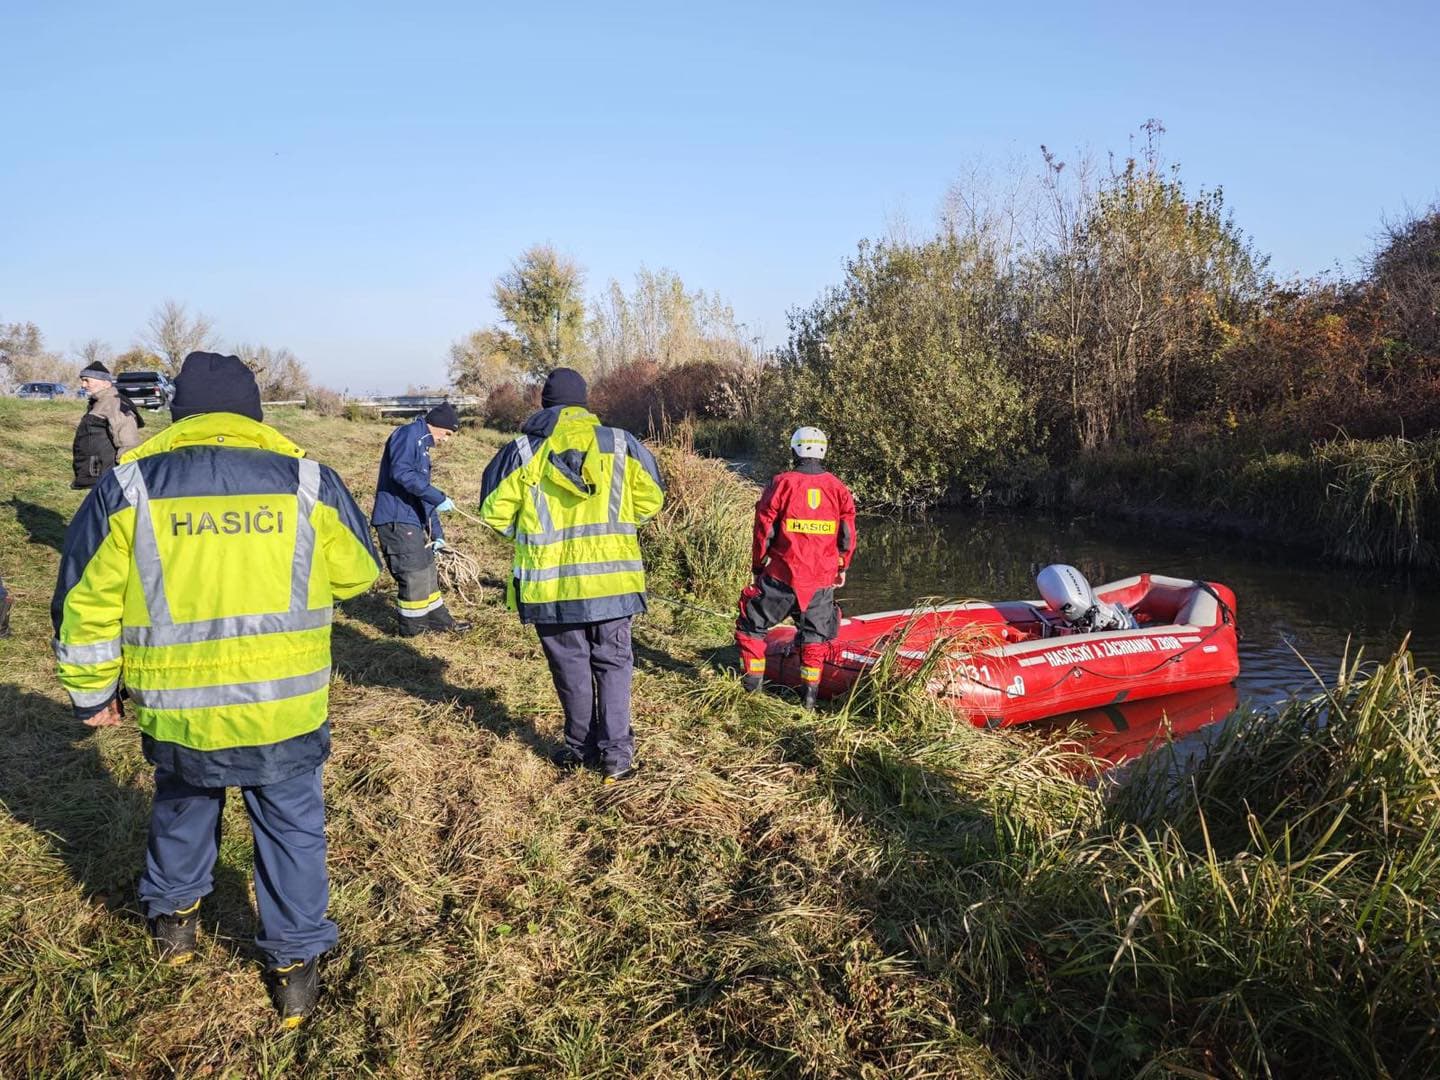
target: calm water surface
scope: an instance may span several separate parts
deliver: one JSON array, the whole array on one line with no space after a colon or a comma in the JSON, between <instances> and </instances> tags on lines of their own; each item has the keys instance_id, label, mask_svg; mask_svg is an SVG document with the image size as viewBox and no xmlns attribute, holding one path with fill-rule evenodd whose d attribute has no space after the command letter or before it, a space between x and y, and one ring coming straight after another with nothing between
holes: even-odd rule
<instances>
[{"instance_id":1,"label":"calm water surface","mask_svg":"<svg viewBox=\"0 0 1440 1080\"><path fill-rule=\"evenodd\" d=\"M847 615L909 607L924 597L995 600L1034 598L1034 574L1048 562L1075 564L1095 586L1144 571L1223 582L1236 592L1241 668L1236 687L1239 703L1266 707L1297 693L1309 695L1320 689L1306 662L1325 679L1333 678L1345 653L1363 647L1366 657L1381 659L1410 633L1412 649L1421 665L1440 666L1440 588L1396 575L1327 565L1287 548L1182 534L1096 517L973 515L938 515L922 521L861 520L859 551L840 602Z\"/></svg>"}]
</instances>

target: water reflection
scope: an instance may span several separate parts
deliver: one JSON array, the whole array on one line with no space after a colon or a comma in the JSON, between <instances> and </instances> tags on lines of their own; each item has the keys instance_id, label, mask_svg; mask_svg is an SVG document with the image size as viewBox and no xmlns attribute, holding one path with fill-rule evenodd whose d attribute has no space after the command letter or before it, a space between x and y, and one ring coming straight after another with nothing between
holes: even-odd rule
<instances>
[{"instance_id":1,"label":"water reflection","mask_svg":"<svg viewBox=\"0 0 1440 1080\"><path fill-rule=\"evenodd\" d=\"M1440 639L1430 628L1440 617L1440 588L1401 577L1325 565L1289 549L1170 531L1092 516L1063 517L992 515L941 515L922 521L862 520L859 549L840 602L848 615L910 607L923 597L998 599L1033 598L1035 572L1050 562L1071 562L1097 584L1146 571L1224 582L1237 592L1241 671L1225 713L1241 702L1266 707L1296 693L1311 694L1335 675L1348 648L1379 659L1413 632L1411 647L1422 666L1440 664ZM1106 718L1096 716L1094 747L1129 747L1167 711L1176 734L1198 732L1218 706L1170 698L1126 706L1121 716L1128 731L1105 731Z\"/></svg>"},{"instance_id":2,"label":"water reflection","mask_svg":"<svg viewBox=\"0 0 1440 1080\"><path fill-rule=\"evenodd\" d=\"M1207 727L1233 713L1237 707L1238 691L1232 684L1059 716L1027 725L1028 730L1046 739L1074 734L1094 756L1116 765L1133 759L1171 739L1181 761L1193 754L1203 756Z\"/></svg>"}]
</instances>

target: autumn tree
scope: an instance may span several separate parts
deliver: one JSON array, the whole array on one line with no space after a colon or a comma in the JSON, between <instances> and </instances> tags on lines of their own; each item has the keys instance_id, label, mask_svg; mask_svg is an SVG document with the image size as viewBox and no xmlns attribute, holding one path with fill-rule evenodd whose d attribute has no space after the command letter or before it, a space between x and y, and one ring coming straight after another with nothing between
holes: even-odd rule
<instances>
[{"instance_id":1,"label":"autumn tree","mask_svg":"<svg viewBox=\"0 0 1440 1080\"><path fill-rule=\"evenodd\" d=\"M462 393L486 397L499 386L513 381L521 368L519 339L513 334L496 326L474 331L452 344L449 350L448 372L451 385Z\"/></svg>"},{"instance_id":2,"label":"autumn tree","mask_svg":"<svg viewBox=\"0 0 1440 1080\"><path fill-rule=\"evenodd\" d=\"M1161 126L1153 121L1144 128L1145 146L1092 187L1082 172L1067 192L1062 162L1045 153L1053 242L1035 252L1028 283L1030 346L1025 382L1034 388L1049 428L1083 447L1101 446L1142 430L1146 417L1165 417L1212 408L1216 403L1195 392L1213 384L1222 352L1237 336L1239 324L1254 316L1268 286L1265 259L1257 256L1228 213L1220 189L1188 195L1175 168L1162 163L1158 148Z\"/></svg>"},{"instance_id":3,"label":"autumn tree","mask_svg":"<svg viewBox=\"0 0 1440 1080\"><path fill-rule=\"evenodd\" d=\"M306 398L312 387L309 374L300 360L289 348L243 343L236 346L236 354L253 372L263 400L293 400Z\"/></svg>"},{"instance_id":4,"label":"autumn tree","mask_svg":"<svg viewBox=\"0 0 1440 1080\"><path fill-rule=\"evenodd\" d=\"M163 359L167 373L173 376L178 373L185 358L190 352L212 350L216 343L213 321L203 313L189 314L185 304L167 299L149 318L141 343Z\"/></svg>"},{"instance_id":5,"label":"autumn tree","mask_svg":"<svg viewBox=\"0 0 1440 1080\"><path fill-rule=\"evenodd\" d=\"M586 330L597 376L639 360L652 362L662 369L681 363L744 364L757 359L744 326L736 321L732 308L718 294L687 290L679 274L664 268L655 272L642 267L629 294L614 279L592 304Z\"/></svg>"},{"instance_id":6,"label":"autumn tree","mask_svg":"<svg viewBox=\"0 0 1440 1080\"><path fill-rule=\"evenodd\" d=\"M115 360L113 350L108 344L97 338L92 338L74 350L78 362L82 369L96 363L104 364L113 373Z\"/></svg>"},{"instance_id":7,"label":"autumn tree","mask_svg":"<svg viewBox=\"0 0 1440 1080\"><path fill-rule=\"evenodd\" d=\"M1406 352L1425 355L1433 363L1440 358L1440 204L1424 212L1387 226L1380 246L1372 259L1371 272L1387 334Z\"/></svg>"},{"instance_id":8,"label":"autumn tree","mask_svg":"<svg viewBox=\"0 0 1440 1080\"><path fill-rule=\"evenodd\" d=\"M37 325L32 322L0 323L0 382L11 384L28 381L19 373L32 359L44 352L43 336Z\"/></svg>"},{"instance_id":9,"label":"autumn tree","mask_svg":"<svg viewBox=\"0 0 1440 1080\"><path fill-rule=\"evenodd\" d=\"M13 385L31 381L70 382L76 374L72 363L62 356L46 348L43 334L33 322L0 323L0 384Z\"/></svg>"},{"instance_id":10,"label":"autumn tree","mask_svg":"<svg viewBox=\"0 0 1440 1080\"><path fill-rule=\"evenodd\" d=\"M115 356L111 370L115 373L131 371L159 371L164 369L164 359L140 345L134 345L129 349Z\"/></svg>"},{"instance_id":11,"label":"autumn tree","mask_svg":"<svg viewBox=\"0 0 1440 1080\"><path fill-rule=\"evenodd\" d=\"M583 292L584 273L575 262L561 255L550 245L536 245L523 253L494 284L494 301L517 343L515 357L519 369L531 378L540 379L557 366L569 366L583 371L588 368L588 355L584 338L585 308Z\"/></svg>"}]
</instances>

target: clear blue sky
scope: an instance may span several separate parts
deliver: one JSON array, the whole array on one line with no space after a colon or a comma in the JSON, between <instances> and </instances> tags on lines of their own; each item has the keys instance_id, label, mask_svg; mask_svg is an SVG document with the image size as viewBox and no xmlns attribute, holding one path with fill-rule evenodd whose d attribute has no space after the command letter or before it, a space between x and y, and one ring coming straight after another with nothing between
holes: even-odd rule
<instances>
[{"instance_id":1,"label":"clear blue sky","mask_svg":"<svg viewBox=\"0 0 1440 1080\"><path fill-rule=\"evenodd\" d=\"M291 346L326 383L359 391L440 379L447 342L493 319L490 283L530 243L549 240L583 264L593 288L645 265L676 269L690 286L719 291L772 346L784 338L786 310L814 299L861 237L884 234L893 219L931 223L946 189L972 160L1036 159L1037 147L1119 149L1149 116L1166 124L1165 150L1192 186L1222 184L1238 221L1282 274L1355 267L1384 217L1440 197L1440 3L981 4L547 5L451 3L61 4L11 0L0 5L5 152L0 157L0 320L35 320L59 350L97 336L124 347L167 296L213 315L223 339Z\"/></svg>"}]
</instances>

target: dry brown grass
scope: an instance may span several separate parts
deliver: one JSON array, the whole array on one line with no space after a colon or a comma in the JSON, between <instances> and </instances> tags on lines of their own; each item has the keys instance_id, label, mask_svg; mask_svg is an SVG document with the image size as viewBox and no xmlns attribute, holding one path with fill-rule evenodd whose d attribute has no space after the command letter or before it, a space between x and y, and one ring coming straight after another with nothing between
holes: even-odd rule
<instances>
[{"instance_id":1,"label":"dry brown grass","mask_svg":"<svg viewBox=\"0 0 1440 1080\"><path fill-rule=\"evenodd\" d=\"M509 552L470 521L447 520L449 540L467 560L465 581L449 583L455 608L476 624L471 635L401 641L390 636L392 583L347 605L335 622L334 755L326 770L333 914L343 939L325 967L326 997L314 1021L290 1036L278 1031L252 956L249 832L238 799L228 805L216 891L206 902L199 959L176 972L155 967L134 894L152 785L132 727L93 733L71 722L50 672L45 606L57 562L54 549L26 541L39 512L0 513L0 569L19 597L15 639L0 644L0 657L16 681L0 701L0 804L0 1076L372 1075L414 1077L493 1075L648 1076L991 1075L986 1057L958 1027L944 989L875 936L868 896L875 865L863 832L813 787L810 771L774 743L697 710L687 688L717 681L707 660L724 636L672 637L665 617L640 622L634 717L645 771L635 785L605 788L589 773L558 779L544 757L557 744L562 719L536 639L503 609L503 589L467 582L504 581ZM80 500L63 486L69 415L58 408L26 416L24 441L0 447L15 498L65 519ZM384 426L282 414L276 423L339 470L367 506ZM500 436L467 433L436 453L437 483L472 509L480 471Z\"/></svg>"},{"instance_id":2,"label":"dry brown grass","mask_svg":"<svg viewBox=\"0 0 1440 1080\"><path fill-rule=\"evenodd\" d=\"M46 605L58 558L50 545L79 499L66 486L72 408L0 402L0 463L10 499L0 506L0 571L18 596L14 638L0 643L0 805L0 1076L836 1077L1435 1075L1439 846L1434 828L1440 740L1440 685L1398 657L1368 680L1350 672L1331 698L1237 726L1182 792L1165 761L1115 793L1073 780L1075 756L1011 732L980 732L959 721L889 658L844 704L812 715L740 689L724 625L688 625L657 613L636 623L635 725L644 769L632 784L605 788L592 773L557 776L545 759L560 737L561 716L536 638L503 609L500 589L453 601L474 631L404 642L392 637L391 583L346 605L335 623L334 756L325 773L333 905L342 940L323 971L327 994L313 1021L291 1035L278 1031L252 956L249 835L239 800L231 800L198 960L176 971L156 967L134 897L152 785L133 727L93 733L72 721L50 674ZM285 415L276 418L360 490L372 481L384 427ZM441 487L469 506L495 434L455 441L436 456ZM509 552L461 519L449 532L485 576L503 580Z\"/></svg>"}]
</instances>

